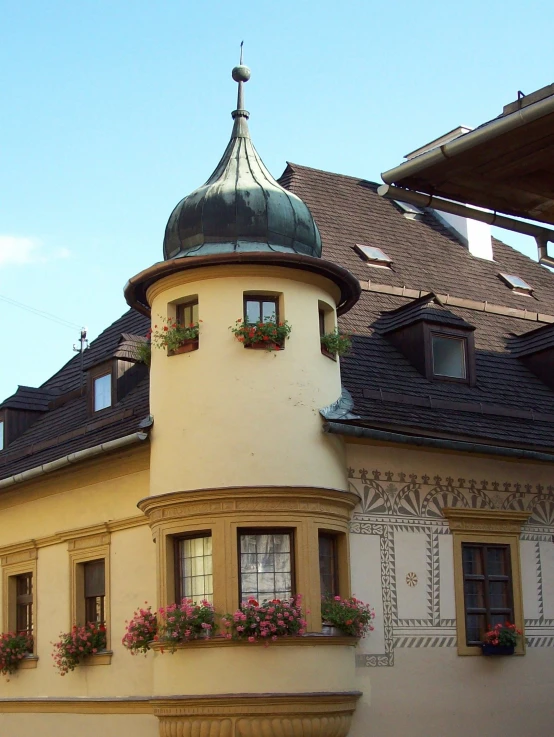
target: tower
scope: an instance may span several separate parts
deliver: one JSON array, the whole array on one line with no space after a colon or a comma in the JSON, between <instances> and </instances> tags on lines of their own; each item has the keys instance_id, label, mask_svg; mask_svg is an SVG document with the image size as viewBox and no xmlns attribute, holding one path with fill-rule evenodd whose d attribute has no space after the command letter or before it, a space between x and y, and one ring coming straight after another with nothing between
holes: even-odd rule
<instances>
[{"instance_id":1,"label":"tower","mask_svg":"<svg viewBox=\"0 0 554 737\"><path fill-rule=\"evenodd\" d=\"M227 734L261 734L261 720L281 735L284 720L310 712L310 730L319 725L317 734L346 735L357 695L346 693L354 678L354 649L340 639L321 636L320 597L320 558L323 545L332 568L334 593L349 594L348 518L357 498L347 491L346 466L341 441L323 434L319 410L337 400L341 395L340 363L321 351L320 335L336 328L336 317L357 302L360 287L348 271L321 258L321 239L313 217L301 199L278 184L264 166L251 141L242 93L251 71L241 63L231 73L239 88L231 140L208 182L180 201L169 218L164 238L164 260L129 280L125 292L127 303L151 317L155 336L174 325L192 325L194 337L183 352L153 347L151 366L151 411L154 418L151 446L150 495L138 505L148 517L157 548L158 605L166 605L182 596L211 599L218 613L231 612L249 595L259 600L302 595L310 634L292 643L272 643L270 653L248 645L229 647L227 640L191 648L174 659L157 658L154 670L154 691L162 698L177 692L212 699L212 719L230 719ZM244 698L256 703L263 693L266 711L242 704L254 731L244 732L233 710ZM176 704L167 711L167 720L189 725L196 718ZM272 327L280 333L274 341L260 337ZM308 734L299 722L292 735ZM294 704L282 700L294 692ZM221 695L235 694L228 704Z\"/></svg>"}]
</instances>

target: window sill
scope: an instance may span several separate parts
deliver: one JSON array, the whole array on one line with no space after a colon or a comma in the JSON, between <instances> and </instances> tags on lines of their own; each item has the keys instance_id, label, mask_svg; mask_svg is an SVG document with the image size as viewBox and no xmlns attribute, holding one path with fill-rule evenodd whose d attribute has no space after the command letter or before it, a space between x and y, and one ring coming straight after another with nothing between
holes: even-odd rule
<instances>
[{"instance_id":1,"label":"window sill","mask_svg":"<svg viewBox=\"0 0 554 737\"><path fill-rule=\"evenodd\" d=\"M113 652L107 650L85 657L79 665L80 667L99 666L110 665Z\"/></svg>"},{"instance_id":2,"label":"window sill","mask_svg":"<svg viewBox=\"0 0 554 737\"><path fill-rule=\"evenodd\" d=\"M328 358L336 362L337 360L337 355L333 353L332 353L322 346L321 347L321 353Z\"/></svg>"},{"instance_id":3,"label":"window sill","mask_svg":"<svg viewBox=\"0 0 554 737\"><path fill-rule=\"evenodd\" d=\"M189 642L173 643L158 641L150 643L150 649L156 652L168 652L179 650L220 647L270 647L305 646L309 647L318 646L346 646L355 647L359 642L358 638L347 636L332 636L316 633L301 636L281 637L274 641L260 639L253 643L243 640L235 640L222 637L194 640Z\"/></svg>"},{"instance_id":4,"label":"window sill","mask_svg":"<svg viewBox=\"0 0 554 737\"><path fill-rule=\"evenodd\" d=\"M38 656L34 655L26 655L20 662L18 666L19 671L20 670L33 669L37 669L38 660L39 660Z\"/></svg>"}]
</instances>

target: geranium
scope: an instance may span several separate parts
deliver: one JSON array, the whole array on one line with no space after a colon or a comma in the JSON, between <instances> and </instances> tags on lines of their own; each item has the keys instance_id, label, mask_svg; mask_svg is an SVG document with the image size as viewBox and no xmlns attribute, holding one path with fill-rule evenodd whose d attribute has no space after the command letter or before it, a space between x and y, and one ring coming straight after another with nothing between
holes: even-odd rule
<instances>
[{"instance_id":1,"label":"geranium","mask_svg":"<svg viewBox=\"0 0 554 737\"><path fill-rule=\"evenodd\" d=\"M200 330L200 321L187 324L177 322L176 320L164 318L160 316L160 320L164 323L160 330L156 324L153 329L149 330L145 337L150 340L152 346L173 351L182 346L186 341L198 339Z\"/></svg>"},{"instance_id":2,"label":"geranium","mask_svg":"<svg viewBox=\"0 0 554 737\"><path fill-rule=\"evenodd\" d=\"M126 622L126 633L122 639L122 643L133 655L137 653L141 652L146 654L150 648L149 643L154 640L157 634L157 619L156 614L151 612L151 607L147 605L147 608L140 608L134 612L134 616L130 621Z\"/></svg>"},{"instance_id":3,"label":"geranium","mask_svg":"<svg viewBox=\"0 0 554 737\"><path fill-rule=\"evenodd\" d=\"M54 664L62 676L71 671L87 656L93 655L106 649L106 629L103 624L89 623L82 627L74 626L70 632L60 634L60 640L54 644L54 650L52 654Z\"/></svg>"},{"instance_id":4,"label":"geranium","mask_svg":"<svg viewBox=\"0 0 554 737\"><path fill-rule=\"evenodd\" d=\"M241 603L240 607L231 615L227 615L223 623L229 628L232 638L251 642L256 642L262 640L268 643L280 637L303 635L306 630L307 623L303 616L301 605L301 595L289 599L265 601L260 605L255 599L251 598Z\"/></svg>"},{"instance_id":5,"label":"geranium","mask_svg":"<svg viewBox=\"0 0 554 737\"><path fill-rule=\"evenodd\" d=\"M214 608L212 604L206 600L201 600L200 604L195 604L192 599L185 599L179 604L173 604L159 609L160 621L158 627L158 634L154 639L160 640L171 643L180 643L203 638L210 638L217 631Z\"/></svg>"},{"instance_id":6,"label":"geranium","mask_svg":"<svg viewBox=\"0 0 554 737\"><path fill-rule=\"evenodd\" d=\"M4 633L0 635L0 674L5 675L14 673L21 661L25 656L33 651L33 640L32 636L25 633L21 634L11 633Z\"/></svg>"},{"instance_id":7,"label":"geranium","mask_svg":"<svg viewBox=\"0 0 554 737\"><path fill-rule=\"evenodd\" d=\"M350 335L341 333L336 328L333 332L322 335L320 339L322 347L331 354L341 356L346 354L351 350L352 342Z\"/></svg>"},{"instance_id":8,"label":"geranium","mask_svg":"<svg viewBox=\"0 0 554 737\"><path fill-rule=\"evenodd\" d=\"M484 643L495 646L506 647L516 647L518 639L522 634L522 631L518 629L515 625L507 621L503 624L499 623L489 631L485 633L484 639Z\"/></svg>"},{"instance_id":9,"label":"geranium","mask_svg":"<svg viewBox=\"0 0 554 737\"><path fill-rule=\"evenodd\" d=\"M374 610L368 605L359 600L354 597L344 599L339 596L326 596L322 598L321 613L323 622L338 628L347 635L358 637L363 637L374 629L372 622L375 616Z\"/></svg>"},{"instance_id":10,"label":"geranium","mask_svg":"<svg viewBox=\"0 0 554 737\"><path fill-rule=\"evenodd\" d=\"M268 351L276 350L280 350L284 342L289 336L292 329L287 321L276 322L274 315L269 321L253 323L248 322L240 318L236 321L235 325L229 328L235 336L237 340L246 346L250 346L254 344L263 344Z\"/></svg>"}]
</instances>

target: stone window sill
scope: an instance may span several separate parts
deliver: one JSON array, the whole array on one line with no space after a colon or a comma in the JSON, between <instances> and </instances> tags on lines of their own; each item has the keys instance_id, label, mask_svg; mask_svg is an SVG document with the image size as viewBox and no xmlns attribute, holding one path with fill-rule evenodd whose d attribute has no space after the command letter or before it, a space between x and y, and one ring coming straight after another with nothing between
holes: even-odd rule
<instances>
[{"instance_id":1,"label":"stone window sill","mask_svg":"<svg viewBox=\"0 0 554 737\"><path fill-rule=\"evenodd\" d=\"M111 659L114 651L103 651L89 656L85 657L79 666L83 667L109 665L111 664Z\"/></svg>"},{"instance_id":2,"label":"stone window sill","mask_svg":"<svg viewBox=\"0 0 554 737\"><path fill-rule=\"evenodd\" d=\"M38 660L39 660L38 656L34 655L26 655L20 662L18 666L19 671L20 670L33 669L37 669Z\"/></svg>"}]
</instances>

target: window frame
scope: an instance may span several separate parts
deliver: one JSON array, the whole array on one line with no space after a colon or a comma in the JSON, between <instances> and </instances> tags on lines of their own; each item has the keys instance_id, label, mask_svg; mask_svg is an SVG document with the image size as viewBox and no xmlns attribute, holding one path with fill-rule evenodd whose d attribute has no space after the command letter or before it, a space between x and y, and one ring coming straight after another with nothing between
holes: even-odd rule
<instances>
[{"instance_id":1,"label":"window frame","mask_svg":"<svg viewBox=\"0 0 554 737\"><path fill-rule=\"evenodd\" d=\"M106 650L102 655L106 654L110 656L105 662L95 655L92 664L109 664L111 656L111 604L110 559L110 533L103 533L88 537L76 538L68 542L70 577L69 617L71 625L83 626L86 622L84 576L84 564L98 560L104 559L104 612L106 632Z\"/></svg>"},{"instance_id":2,"label":"window frame","mask_svg":"<svg viewBox=\"0 0 554 737\"><path fill-rule=\"evenodd\" d=\"M263 527L247 527L237 526L237 533L236 544L237 556L238 590L237 588L239 605L244 600L242 589L241 545L241 535L257 535L280 534L288 534L290 538L291 576L291 597L295 597L297 592L296 549L296 528L292 527L277 527L273 526ZM262 603L258 598L260 604Z\"/></svg>"},{"instance_id":3,"label":"window frame","mask_svg":"<svg viewBox=\"0 0 554 737\"><path fill-rule=\"evenodd\" d=\"M89 414L96 417L112 409L117 403L117 373L115 363L112 359L108 362L104 362L88 370L88 384L87 388L88 402L88 408ZM101 409L95 409L95 381L107 375L111 375L111 404Z\"/></svg>"},{"instance_id":4,"label":"window frame","mask_svg":"<svg viewBox=\"0 0 554 737\"><path fill-rule=\"evenodd\" d=\"M475 385L476 381L475 352L474 334L472 330L457 329L436 323L430 324L424 322L424 336L425 374L428 379L432 381L451 382L451 383ZM466 372L466 376L460 378L441 375L434 372L433 357L433 337L440 337L461 340L463 344L464 360Z\"/></svg>"},{"instance_id":5,"label":"window frame","mask_svg":"<svg viewBox=\"0 0 554 737\"><path fill-rule=\"evenodd\" d=\"M213 535L211 530L199 530L171 536L173 544L173 555L174 595L176 603L180 602L185 596L181 589L182 576L181 575L181 557L179 553L179 546L182 541L200 538L206 538L208 537L212 539L212 590L211 597L213 602L214 593L213 588L214 570L214 551L213 553L214 540Z\"/></svg>"},{"instance_id":6,"label":"window frame","mask_svg":"<svg viewBox=\"0 0 554 737\"><path fill-rule=\"evenodd\" d=\"M93 623L106 625L106 562L105 558L98 558L98 559L86 561L82 563L83 569L84 607L84 619L85 623ZM93 564L99 563L102 562L103 566L103 579L104 577L103 593L99 594L99 593L87 596L87 572ZM100 620L91 618L88 612L90 600L95 600L101 598L101 602L100 606L102 618Z\"/></svg>"},{"instance_id":7,"label":"window frame","mask_svg":"<svg viewBox=\"0 0 554 737\"><path fill-rule=\"evenodd\" d=\"M513 618L513 622L524 634L523 601L521 577L520 546L519 542L522 524L528 519L530 512L522 512L498 510L485 510L469 508L444 508L443 513L448 521L452 534L457 640L458 655L481 656L482 652L480 645L467 645L466 616L462 551L464 543L496 546L500 545L508 548L511 571ZM525 635L523 634L514 650L517 655L525 655Z\"/></svg>"},{"instance_id":8,"label":"window frame","mask_svg":"<svg viewBox=\"0 0 554 737\"><path fill-rule=\"evenodd\" d=\"M266 302L271 302L275 304L275 321L277 324L280 320L280 299L279 295L275 294L249 293L243 293L243 320L244 324L254 324L252 323L248 323L247 318L247 302L260 302L260 314L262 313L261 303Z\"/></svg>"},{"instance_id":9,"label":"window frame","mask_svg":"<svg viewBox=\"0 0 554 737\"><path fill-rule=\"evenodd\" d=\"M199 302L198 295L182 302L175 303L175 316L177 323L185 325L184 315L185 309L190 308L199 307Z\"/></svg>"},{"instance_id":10,"label":"window frame","mask_svg":"<svg viewBox=\"0 0 554 737\"><path fill-rule=\"evenodd\" d=\"M325 538L331 540L333 549L332 553L333 569L332 573L333 583L333 589L332 596L341 596L341 587L340 554L339 548L340 544L340 537L338 533L321 529L318 529L318 563L320 578L320 590L321 596L325 595L321 587L321 571L320 542L322 538Z\"/></svg>"},{"instance_id":11,"label":"window frame","mask_svg":"<svg viewBox=\"0 0 554 737\"><path fill-rule=\"evenodd\" d=\"M6 423L7 418L5 412L2 410L0 410L0 453L6 449L7 445L7 421Z\"/></svg>"},{"instance_id":12,"label":"window frame","mask_svg":"<svg viewBox=\"0 0 554 737\"><path fill-rule=\"evenodd\" d=\"M26 667L35 667L36 663L37 641L38 637L37 626L37 598L36 594L37 578L37 548L29 548L29 549L2 557L2 632L14 632L17 628L17 579L19 575L31 574L33 581L32 618L33 628L33 651L29 653L33 662L22 661Z\"/></svg>"}]
</instances>

